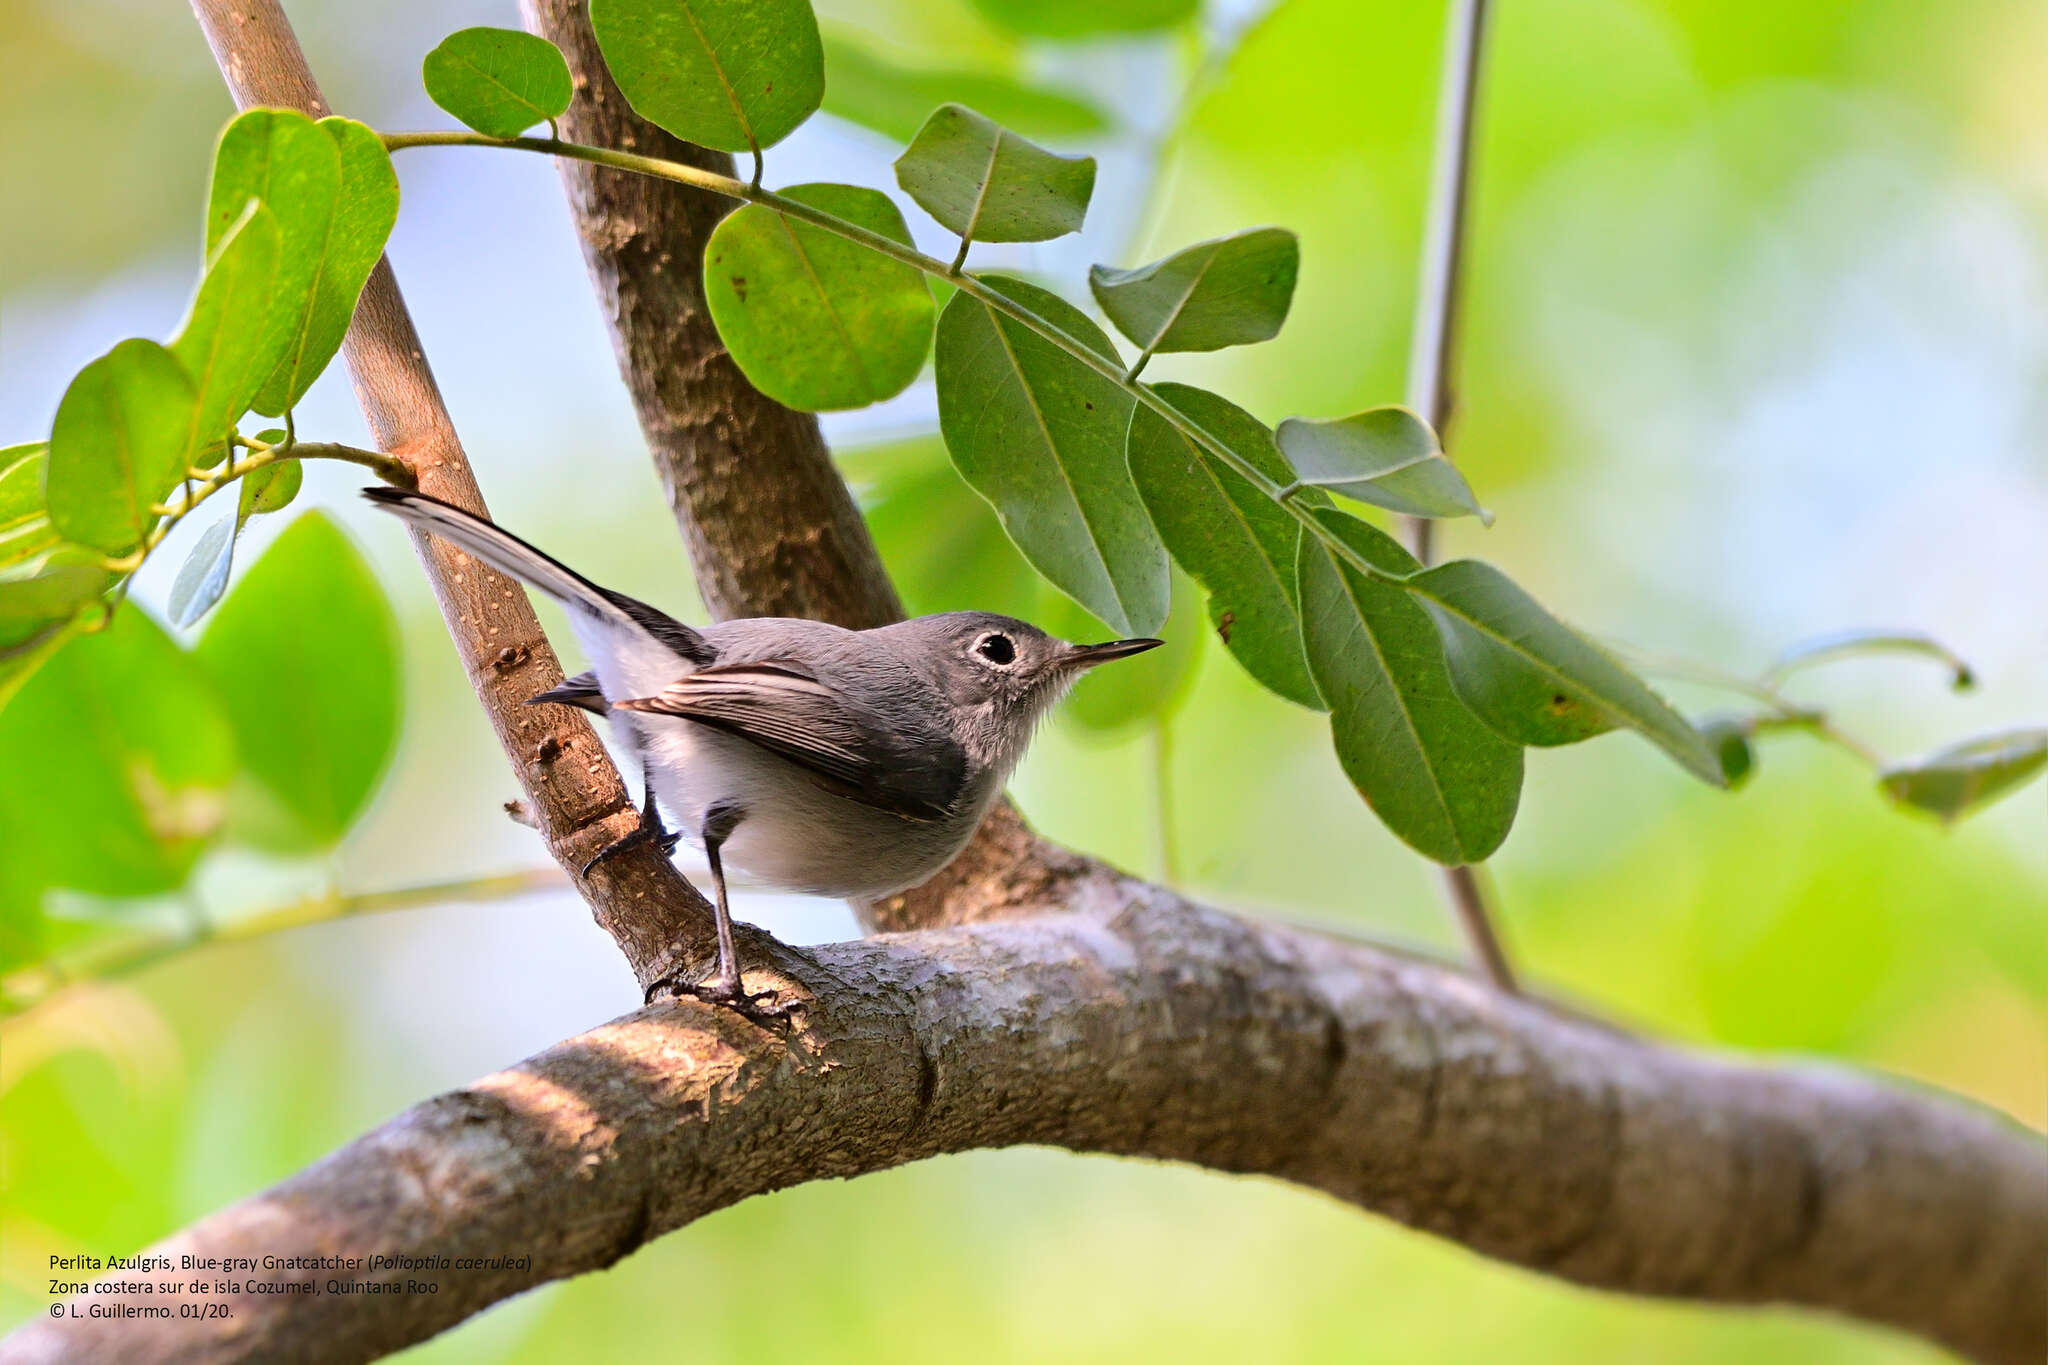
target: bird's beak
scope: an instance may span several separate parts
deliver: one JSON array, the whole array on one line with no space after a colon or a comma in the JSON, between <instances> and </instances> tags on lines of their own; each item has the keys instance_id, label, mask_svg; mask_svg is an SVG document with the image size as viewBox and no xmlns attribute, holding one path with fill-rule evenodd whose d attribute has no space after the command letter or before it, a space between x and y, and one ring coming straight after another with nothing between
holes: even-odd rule
<instances>
[{"instance_id":1,"label":"bird's beak","mask_svg":"<svg viewBox=\"0 0 2048 1365\"><path fill-rule=\"evenodd\" d=\"M1165 642L1152 638L1135 638L1095 644L1070 646L1061 657L1061 662L1065 667L1077 670L1085 670L1100 664L1138 654L1157 647Z\"/></svg>"}]
</instances>

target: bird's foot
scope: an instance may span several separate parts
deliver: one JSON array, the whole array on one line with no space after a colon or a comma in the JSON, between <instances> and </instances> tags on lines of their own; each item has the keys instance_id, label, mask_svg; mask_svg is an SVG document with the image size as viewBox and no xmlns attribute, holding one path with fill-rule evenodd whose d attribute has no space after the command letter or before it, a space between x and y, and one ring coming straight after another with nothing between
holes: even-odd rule
<instances>
[{"instance_id":1,"label":"bird's foot","mask_svg":"<svg viewBox=\"0 0 2048 1365\"><path fill-rule=\"evenodd\" d=\"M680 833L666 831L658 817L649 820L644 814L641 823L623 837L607 845L584 864L580 875L587 876L595 867L628 850L651 843L658 845L664 855L672 855L680 840Z\"/></svg>"},{"instance_id":2,"label":"bird's foot","mask_svg":"<svg viewBox=\"0 0 2048 1365\"><path fill-rule=\"evenodd\" d=\"M687 997L709 1004L725 1006L758 1023L789 1019L803 1009L803 1001L783 998L780 992L772 989L748 993L736 978L714 977L704 981L688 982L673 978L659 983L647 993L650 1001L658 994L665 991L673 998Z\"/></svg>"}]
</instances>

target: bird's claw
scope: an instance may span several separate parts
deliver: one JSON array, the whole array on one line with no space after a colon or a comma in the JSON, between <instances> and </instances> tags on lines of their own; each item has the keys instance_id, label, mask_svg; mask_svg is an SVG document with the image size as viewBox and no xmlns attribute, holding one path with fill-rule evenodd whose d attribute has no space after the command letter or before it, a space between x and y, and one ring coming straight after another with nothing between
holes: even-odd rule
<instances>
[{"instance_id":1,"label":"bird's claw","mask_svg":"<svg viewBox=\"0 0 2048 1365\"><path fill-rule=\"evenodd\" d=\"M672 855L680 840L680 833L666 831L658 820L649 823L643 819L642 823L622 837L605 846L582 866L580 875L587 877L595 867L628 850L651 843L656 844L665 855Z\"/></svg>"}]
</instances>

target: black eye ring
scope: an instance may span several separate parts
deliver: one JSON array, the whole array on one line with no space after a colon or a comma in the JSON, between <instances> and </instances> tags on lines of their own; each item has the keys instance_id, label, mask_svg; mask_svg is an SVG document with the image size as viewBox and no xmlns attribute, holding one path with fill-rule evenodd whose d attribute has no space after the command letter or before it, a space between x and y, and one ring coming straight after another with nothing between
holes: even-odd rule
<instances>
[{"instance_id":1,"label":"black eye ring","mask_svg":"<svg viewBox=\"0 0 2048 1365\"><path fill-rule=\"evenodd\" d=\"M991 633L980 638L975 645L975 652L989 662L998 666L1007 666L1014 662L1016 655L1015 647L1009 637L1000 633Z\"/></svg>"}]
</instances>

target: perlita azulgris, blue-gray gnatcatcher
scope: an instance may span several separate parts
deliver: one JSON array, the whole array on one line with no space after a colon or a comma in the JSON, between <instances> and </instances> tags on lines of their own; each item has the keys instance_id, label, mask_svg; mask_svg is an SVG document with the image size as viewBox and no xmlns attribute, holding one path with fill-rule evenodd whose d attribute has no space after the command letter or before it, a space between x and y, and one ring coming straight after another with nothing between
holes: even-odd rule
<instances>
[{"instance_id":1,"label":"perlita azulgris, blue-gray gnatcatcher","mask_svg":"<svg viewBox=\"0 0 2048 1365\"><path fill-rule=\"evenodd\" d=\"M530 700L575 706L610 717L616 735L636 753L647 778L641 825L586 866L638 843L676 844L659 820L657 796L704 850L713 879L718 936L718 977L698 993L711 1000L737 1001L740 987L723 870L724 858L770 887L823 896L874 899L908 889L933 876L961 850L996 799L1041 719L1087 668L1156 647L1154 638L1075 646L1016 619L984 612L947 612L860 632L805 619L749 618L694 629L633 598L601 587L489 522L424 494L388 487L364 488L368 500L560 601L593 668Z\"/></svg>"}]
</instances>

